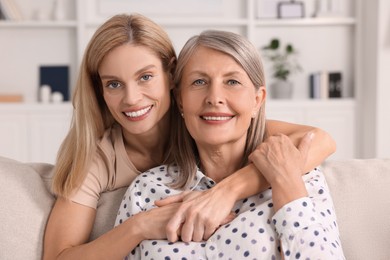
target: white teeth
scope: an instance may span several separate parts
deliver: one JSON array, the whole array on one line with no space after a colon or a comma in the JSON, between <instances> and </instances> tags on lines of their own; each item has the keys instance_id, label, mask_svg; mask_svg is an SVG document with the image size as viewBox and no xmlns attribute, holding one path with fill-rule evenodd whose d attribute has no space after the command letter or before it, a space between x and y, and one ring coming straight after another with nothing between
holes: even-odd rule
<instances>
[{"instance_id":1,"label":"white teeth","mask_svg":"<svg viewBox=\"0 0 390 260\"><path fill-rule=\"evenodd\" d=\"M201 118L204 118L202 119L213 121L219 121L228 120L232 118L233 117L223 116L216 117L214 116L205 116Z\"/></svg>"},{"instance_id":2,"label":"white teeth","mask_svg":"<svg viewBox=\"0 0 390 260\"><path fill-rule=\"evenodd\" d=\"M126 116L133 118L141 116L147 113L151 108L151 106L148 107L137 111L129 112L124 113L126 114Z\"/></svg>"}]
</instances>

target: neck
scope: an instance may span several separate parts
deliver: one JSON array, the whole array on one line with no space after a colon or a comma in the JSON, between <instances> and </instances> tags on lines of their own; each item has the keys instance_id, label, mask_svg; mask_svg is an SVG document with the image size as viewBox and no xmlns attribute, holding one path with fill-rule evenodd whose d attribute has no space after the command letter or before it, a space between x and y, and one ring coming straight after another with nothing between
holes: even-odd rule
<instances>
[{"instance_id":1,"label":"neck","mask_svg":"<svg viewBox=\"0 0 390 260\"><path fill-rule=\"evenodd\" d=\"M204 174L212 179L216 182L219 182L233 173L239 169L242 159L244 152L244 146L241 144L224 144L226 145L215 147L206 147L198 145L199 154L201 163L201 168Z\"/></svg>"},{"instance_id":2,"label":"neck","mask_svg":"<svg viewBox=\"0 0 390 260\"><path fill-rule=\"evenodd\" d=\"M151 168L162 164L168 147L169 135L169 112L160 121L158 124L149 131L145 133L135 135L124 131L123 132L124 143L126 151L130 159L139 171L144 171Z\"/></svg>"}]
</instances>

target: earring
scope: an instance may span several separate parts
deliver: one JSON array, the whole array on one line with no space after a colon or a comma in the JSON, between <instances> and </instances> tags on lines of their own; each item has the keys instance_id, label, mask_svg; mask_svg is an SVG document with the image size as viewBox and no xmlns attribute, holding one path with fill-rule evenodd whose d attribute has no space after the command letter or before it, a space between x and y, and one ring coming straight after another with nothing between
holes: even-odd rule
<instances>
[{"instance_id":1,"label":"earring","mask_svg":"<svg viewBox=\"0 0 390 260\"><path fill-rule=\"evenodd\" d=\"M257 117L256 116L256 112L253 112L252 117L253 118Z\"/></svg>"},{"instance_id":2,"label":"earring","mask_svg":"<svg viewBox=\"0 0 390 260\"><path fill-rule=\"evenodd\" d=\"M181 112L181 115L184 119L184 114L185 113Z\"/></svg>"}]
</instances>

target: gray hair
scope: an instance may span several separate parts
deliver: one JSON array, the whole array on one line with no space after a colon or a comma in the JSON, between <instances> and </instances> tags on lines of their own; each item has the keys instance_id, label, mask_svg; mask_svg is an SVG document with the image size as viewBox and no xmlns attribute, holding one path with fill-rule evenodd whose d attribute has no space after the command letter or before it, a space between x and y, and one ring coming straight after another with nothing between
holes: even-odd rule
<instances>
[{"instance_id":1,"label":"gray hair","mask_svg":"<svg viewBox=\"0 0 390 260\"><path fill-rule=\"evenodd\" d=\"M242 36L231 32L213 30L203 31L200 35L194 36L187 41L179 55L174 76L175 92L179 94L184 67L199 46L209 48L221 52L230 56L242 67L249 77L256 89L256 90L265 85L265 79L263 67L260 56L257 50L249 40ZM196 145L186 128L184 120L181 118L179 110L175 108L177 116L173 116L173 132L171 137L174 143L172 152L174 160L181 170L177 180L173 186L183 188L190 185L196 173L198 161L199 161ZM253 118L248 129L245 149L243 158L241 163L241 167L245 166L248 162L248 155L263 141L265 134L265 101L261 107L255 118Z\"/></svg>"}]
</instances>

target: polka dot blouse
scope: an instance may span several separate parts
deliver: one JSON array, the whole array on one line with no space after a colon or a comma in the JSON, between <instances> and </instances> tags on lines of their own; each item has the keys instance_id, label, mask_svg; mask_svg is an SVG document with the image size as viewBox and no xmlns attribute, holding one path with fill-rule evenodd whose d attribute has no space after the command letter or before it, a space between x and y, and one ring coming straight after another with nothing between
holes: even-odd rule
<instances>
[{"instance_id":1,"label":"polka dot blouse","mask_svg":"<svg viewBox=\"0 0 390 260\"><path fill-rule=\"evenodd\" d=\"M281 259L282 253L285 259L345 259L341 246L334 208L324 176L318 168L303 176L309 197L298 199L287 204L274 214L272 200L272 191L269 189L257 195L238 201L233 209L237 215L235 219L229 223L220 227L206 242L180 242L172 243L165 240L144 240L128 255L127 259L198 259ZM161 166L152 169L138 176L127 190L122 201L115 224L117 226L131 216L154 207L154 201L181 192L180 190L173 190L167 184L173 181L178 171L176 167L169 167L169 173L166 166ZM198 171L191 190L205 190L215 185L214 181Z\"/></svg>"}]
</instances>

